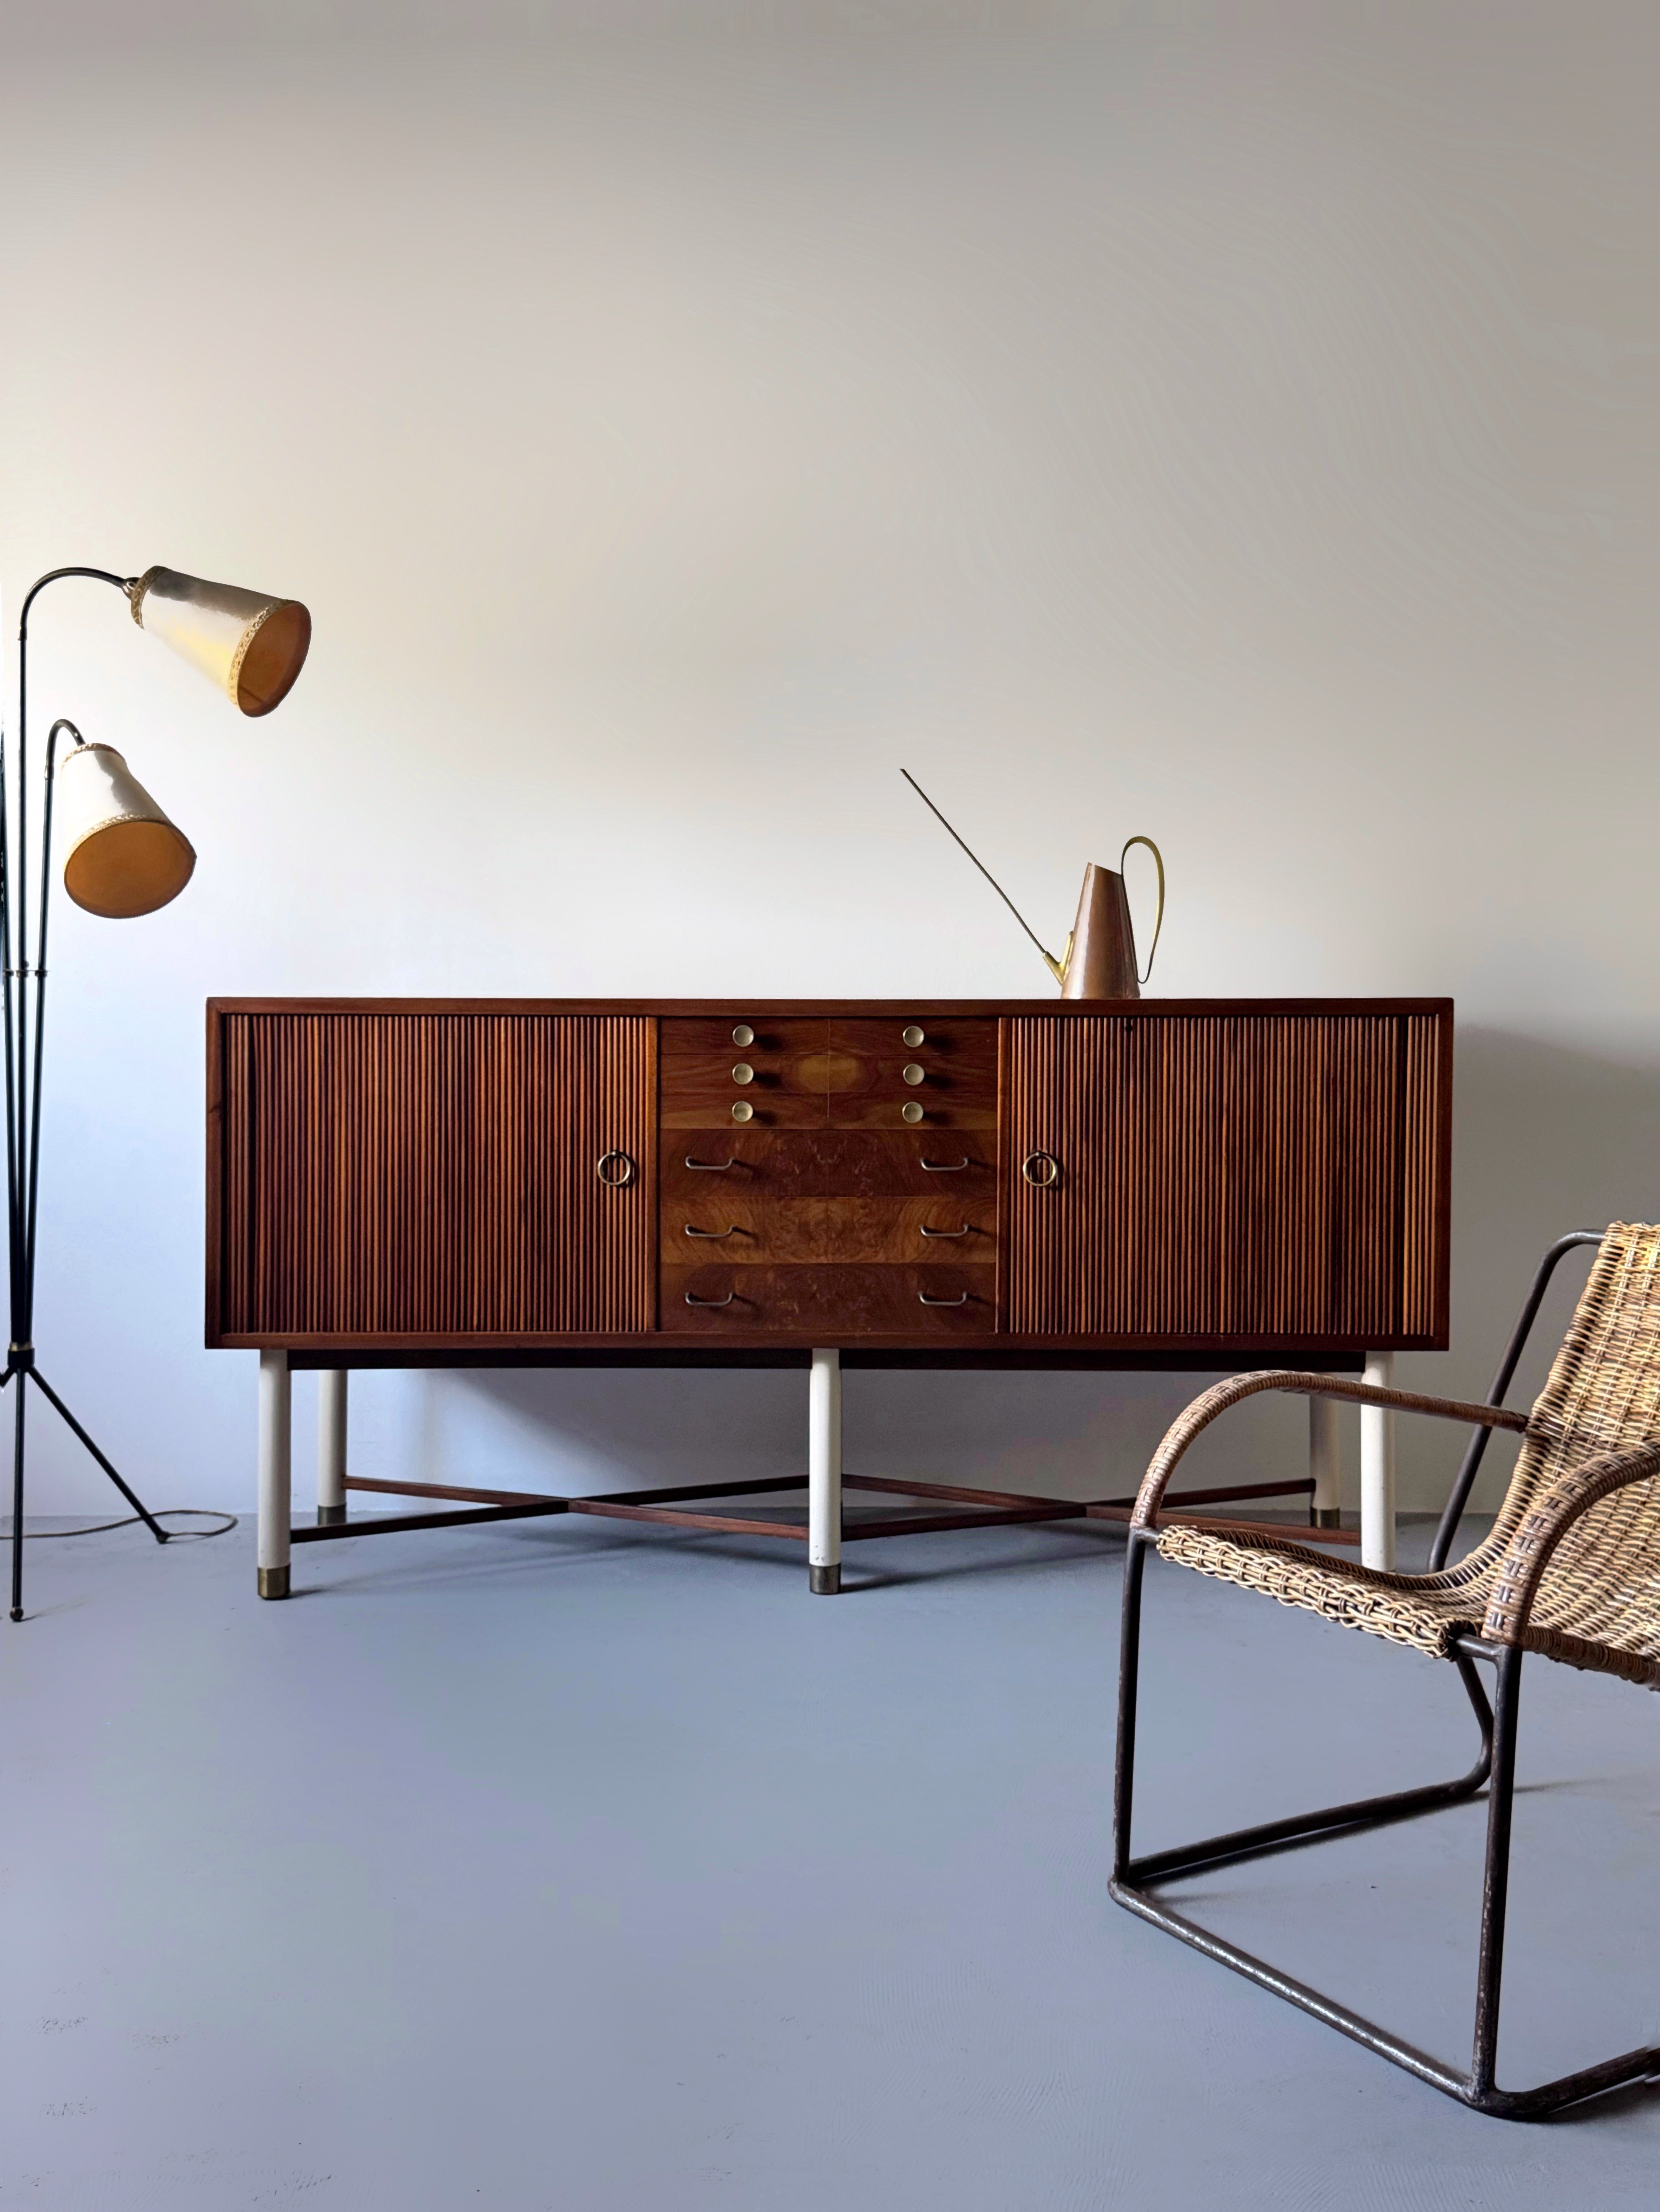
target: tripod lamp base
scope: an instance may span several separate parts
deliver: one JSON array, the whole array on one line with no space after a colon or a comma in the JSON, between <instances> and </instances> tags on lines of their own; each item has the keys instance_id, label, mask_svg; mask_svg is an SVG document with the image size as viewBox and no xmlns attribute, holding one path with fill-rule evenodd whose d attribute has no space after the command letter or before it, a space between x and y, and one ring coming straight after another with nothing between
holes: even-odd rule
<instances>
[{"instance_id":1,"label":"tripod lamp base","mask_svg":"<svg viewBox=\"0 0 1660 2212\"><path fill-rule=\"evenodd\" d=\"M286 1565L271 1568L261 1567L257 1570L258 1598L268 1600L286 1599L290 1595L290 1566Z\"/></svg>"}]
</instances>

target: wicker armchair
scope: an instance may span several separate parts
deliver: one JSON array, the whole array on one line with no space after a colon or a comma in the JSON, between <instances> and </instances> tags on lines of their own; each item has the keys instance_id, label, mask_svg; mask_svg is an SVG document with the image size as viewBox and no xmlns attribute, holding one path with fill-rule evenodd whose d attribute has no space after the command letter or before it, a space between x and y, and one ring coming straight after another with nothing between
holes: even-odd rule
<instances>
[{"instance_id":1,"label":"wicker armchair","mask_svg":"<svg viewBox=\"0 0 1660 2212\"><path fill-rule=\"evenodd\" d=\"M1529 2091L1502 2091L1494 2083L1521 1663L1528 1652L1660 1688L1660 1229L1615 1223L1602 1236L1578 1231L1547 1254L1487 1405L1464 1405L1312 1373L1261 1373L1231 1379L1199 1397L1171 1429L1148 1468L1132 1519L1125 1574L1111 1893L1117 1901L1477 2110L1505 2117L1531 2118L1660 2071L1660 2048L1645 2048ZM1163 1557L1335 1621L1450 1661L1458 1670L1481 1727L1481 1755L1459 1779L1282 1820L1138 1859L1130 1851L1140 1611L1146 1550L1154 1545ZM1177 1914L1153 1893L1159 1881L1321 1837L1404 1818L1472 1797L1488 1784L1488 1827L1472 2066L1462 2075ZM1269 1530L1226 1534L1160 1521L1164 1490L1189 1443L1231 1404L1268 1389L1354 1400L1477 1425L1424 1575L1372 1571ZM1591 1273L1541 1396L1525 1417L1501 1403L1553 1268L1568 1249L1587 1243L1599 1247ZM1484 1447L1493 1428L1518 1431L1524 1439L1503 1507L1489 1535L1453 1568L1444 1565ZM1490 1706L1475 1662L1493 1666L1497 1689Z\"/></svg>"}]
</instances>

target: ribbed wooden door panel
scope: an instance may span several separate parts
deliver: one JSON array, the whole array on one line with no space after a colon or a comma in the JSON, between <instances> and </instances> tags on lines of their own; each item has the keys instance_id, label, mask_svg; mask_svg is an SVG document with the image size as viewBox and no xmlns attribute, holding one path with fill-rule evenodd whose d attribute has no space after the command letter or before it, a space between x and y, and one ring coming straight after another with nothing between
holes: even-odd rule
<instances>
[{"instance_id":1,"label":"ribbed wooden door panel","mask_svg":"<svg viewBox=\"0 0 1660 2212\"><path fill-rule=\"evenodd\" d=\"M1445 1340L1444 1036L1436 1015L1018 1018L1008 1024L1011 1190L1007 1328L1019 1333L1167 1339L1331 1340L1374 1347ZM1053 1188L1034 1188L1019 1171L1027 1155L1041 1149L1060 1164Z\"/></svg>"},{"instance_id":2,"label":"ribbed wooden door panel","mask_svg":"<svg viewBox=\"0 0 1660 2212\"><path fill-rule=\"evenodd\" d=\"M319 1012L226 1014L221 1042L220 1327L222 1334L421 1337L618 1334L654 1327L654 1023L641 1017ZM626 1188L608 1188L595 1171L601 1155L617 1149L635 1164Z\"/></svg>"}]
</instances>

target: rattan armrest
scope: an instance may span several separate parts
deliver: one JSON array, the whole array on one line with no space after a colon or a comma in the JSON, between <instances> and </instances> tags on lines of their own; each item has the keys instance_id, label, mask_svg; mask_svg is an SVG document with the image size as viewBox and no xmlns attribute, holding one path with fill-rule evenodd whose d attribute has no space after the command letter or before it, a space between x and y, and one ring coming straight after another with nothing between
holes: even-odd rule
<instances>
[{"instance_id":1,"label":"rattan armrest","mask_svg":"<svg viewBox=\"0 0 1660 2212\"><path fill-rule=\"evenodd\" d=\"M1559 1478L1534 1504L1515 1532L1491 1590L1481 1634L1490 1641L1504 1644L1519 1643L1528 1626L1539 1584L1553 1553L1572 1524L1603 1498L1622 1488L1660 1474L1660 1446L1651 1446L1639 1452L1602 1456Z\"/></svg>"},{"instance_id":2,"label":"rattan armrest","mask_svg":"<svg viewBox=\"0 0 1660 2212\"><path fill-rule=\"evenodd\" d=\"M1471 1425L1524 1432L1529 1417L1507 1408L1423 1395L1375 1385L1356 1378L1298 1370L1263 1370L1231 1377L1195 1398L1169 1429L1150 1462L1138 1493L1131 1525L1146 1528L1155 1525L1165 1490L1178 1463L1193 1440L1225 1410L1245 1398L1268 1391L1350 1401L1401 1411L1420 1413Z\"/></svg>"}]
</instances>

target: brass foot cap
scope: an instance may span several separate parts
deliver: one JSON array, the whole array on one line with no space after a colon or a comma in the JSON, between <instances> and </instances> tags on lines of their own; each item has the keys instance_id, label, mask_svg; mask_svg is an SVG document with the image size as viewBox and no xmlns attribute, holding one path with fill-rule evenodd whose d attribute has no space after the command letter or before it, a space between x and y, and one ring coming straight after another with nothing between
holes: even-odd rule
<instances>
[{"instance_id":1,"label":"brass foot cap","mask_svg":"<svg viewBox=\"0 0 1660 2212\"><path fill-rule=\"evenodd\" d=\"M836 1595L841 1592L841 1566L839 1563L830 1565L810 1565L810 1590L813 1595Z\"/></svg>"},{"instance_id":2,"label":"brass foot cap","mask_svg":"<svg viewBox=\"0 0 1660 2212\"><path fill-rule=\"evenodd\" d=\"M1322 1528L1339 1528L1341 1524L1341 1509L1319 1508L1316 1511L1313 1517L1314 1525Z\"/></svg>"},{"instance_id":3,"label":"brass foot cap","mask_svg":"<svg viewBox=\"0 0 1660 2212\"><path fill-rule=\"evenodd\" d=\"M258 1595L262 1599L286 1599L290 1595L290 1567L286 1565L275 1568L258 1568Z\"/></svg>"},{"instance_id":4,"label":"brass foot cap","mask_svg":"<svg viewBox=\"0 0 1660 2212\"><path fill-rule=\"evenodd\" d=\"M316 1518L318 1526L343 1524L347 1521L348 1509L344 1504L324 1505L320 1504L317 1509Z\"/></svg>"}]
</instances>

